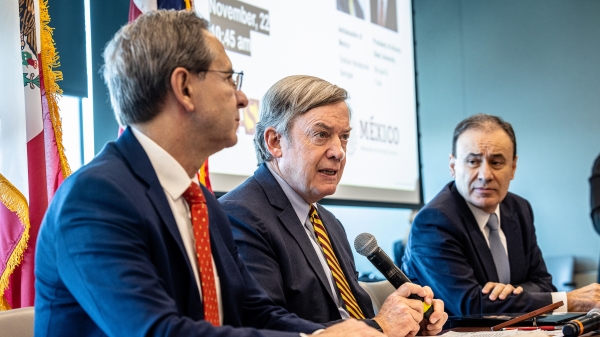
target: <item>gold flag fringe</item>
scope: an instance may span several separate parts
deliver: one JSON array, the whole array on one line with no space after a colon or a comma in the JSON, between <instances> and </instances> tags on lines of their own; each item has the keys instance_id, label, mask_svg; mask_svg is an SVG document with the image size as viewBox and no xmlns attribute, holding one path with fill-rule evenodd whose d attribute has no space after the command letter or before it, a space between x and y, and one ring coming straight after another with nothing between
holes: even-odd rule
<instances>
[{"instance_id":1,"label":"gold flag fringe","mask_svg":"<svg viewBox=\"0 0 600 337\"><path fill-rule=\"evenodd\" d=\"M0 296L0 311L9 310L11 309L10 305L6 300L4 297L5 296Z\"/></svg>"},{"instance_id":2,"label":"gold flag fringe","mask_svg":"<svg viewBox=\"0 0 600 337\"><path fill-rule=\"evenodd\" d=\"M4 297L4 293L8 286L9 277L17 266L22 262L24 252L27 248L27 243L29 239L30 224L29 219L29 210L27 201L23 194L14 186L0 173L0 201L12 212L16 213L24 227L24 231L15 248L8 259L6 268L0 277L0 311L11 309Z\"/></svg>"},{"instance_id":3,"label":"gold flag fringe","mask_svg":"<svg viewBox=\"0 0 600 337\"><path fill-rule=\"evenodd\" d=\"M40 10L41 67L40 71L43 75L44 84L50 117L52 124L63 178L67 178L71 173L66 157L62 140L62 130L57 99L63 92L56 82L62 80L62 72L53 70L60 65L52 36L53 29L48 26L50 19L48 11L48 0L39 0ZM23 233L7 262L6 268L0 277L0 311L11 309L9 304L4 297L4 293L8 286L9 277L21 262L28 243L30 230L29 211L27 201L23 194L7 180L4 176L0 173L0 201L12 212L16 213L24 227Z\"/></svg>"},{"instance_id":4,"label":"gold flag fringe","mask_svg":"<svg viewBox=\"0 0 600 337\"><path fill-rule=\"evenodd\" d=\"M54 28L49 27L50 17L48 11L48 0L40 0L40 28L42 69L45 89L50 116L52 122L63 178L67 178L72 172L66 158L64 146L62 142L62 128L59 113L58 100L58 96L62 95L62 91L56 82L63 79L62 72L52 69L60 66L59 59L52 36Z\"/></svg>"}]
</instances>

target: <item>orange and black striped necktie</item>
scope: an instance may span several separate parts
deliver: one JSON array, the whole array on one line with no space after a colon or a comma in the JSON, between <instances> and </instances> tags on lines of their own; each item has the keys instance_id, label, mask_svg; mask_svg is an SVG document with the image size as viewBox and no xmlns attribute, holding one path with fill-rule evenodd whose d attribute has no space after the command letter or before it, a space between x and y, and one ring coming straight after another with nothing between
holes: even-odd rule
<instances>
[{"instance_id":1,"label":"orange and black striped necktie","mask_svg":"<svg viewBox=\"0 0 600 337\"><path fill-rule=\"evenodd\" d=\"M315 207L311 204L309 214L310 221L314 227L314 231L318 241L322 248L330 270L344 302L346 309L352 318L363 319L365 318L351 290L334 252L327 232L319 216Z\"/></svg>"}]
</instances>

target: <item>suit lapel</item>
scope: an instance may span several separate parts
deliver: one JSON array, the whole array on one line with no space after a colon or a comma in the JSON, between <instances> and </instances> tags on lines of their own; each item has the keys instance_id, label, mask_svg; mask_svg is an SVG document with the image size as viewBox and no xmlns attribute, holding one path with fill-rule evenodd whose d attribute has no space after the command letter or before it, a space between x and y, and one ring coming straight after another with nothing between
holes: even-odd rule
<instances>
[{"instance_id":1,"label":"suit lapel","mask_svg":"<svg viewBox=\"0 0 600 337\"><path fill-rule=\"evenodd\" d=\"M332 289L331 288L322 265L304 228L304 224L300 222L292 206L290 206L282 211L278 216L281 222L295 240L315 274L317 275L320 281L332 298L333 299Z\"/></svg>"},{"instance_id":2,"label":"suit lapel","mask_svg":"<svg viewBox=\"0 0 600 337\"><path fill-rule=\"evenodd\" d=\"M485 271L486 279L493 282L498 282L499 280L491 251L487 242L471 210L467 205L465 200L458 191L454 183L451 188L453 195L453 200L457 201L457 207L459 210L459 216L463 218L461 222L466 224L466 229L476 252L478 257L481 269Z\"/></svg>"},{"instance_id":3,"label":"suit lapel","mask_svg":"<svg viewBox=\"0 0 600 337\"><path fill-rule=\"evenodd\" d=\"M524 256L526 256L524 251L522 234L518 223L515 219L516 214L507 206L503 203L500 204L500 214L501 216L500 227L505 235L510 269L511 281L519 279L516 277L519 267L523 262L519 260Z\"/></svg>"},{"instance_id":4,"label":"suit lapel","mask_svg":"<svg viewBox=\"0 0 600 337\"><path fill-rule=\"evenodd\" d=\"M133 173L146 183L148 187L146 194L164 223L170 233L177 243L181 253L184 256L190 271L192 270L179 230L161 184L145 151L139 142L135 137L129 127L128 127L119 138L116 142L117 147L130 167Z\"/></svg>"},{"instance_id":5,"label":"suit lapel","mask_svg":"<svg viewBox=\"0 0 600 337\"><path fill-rule=\"evenodd\" d=\"M304 226L300 221L294 209L289 200L265 164L262 164L257 170L254 175L256 179L263 189L271 205L281 210L278 217L282 225L290 234L298 245L313 271L316 275L333 300L334 296L322 266L318 257L308 236L305 231Z\"/></svg>"},{"instance_id":6,"label":"suit lapel","mask_svg":"<svg viewBox=\"0 0 600 337\"><path fill-rule=\"evenodd\" d=\"M231 285L236 279L227 277L227 274L232 272L232 268L237 268L237 266L231 264L229 257L233 255L228 250L220 233L217 217L214 211L216 207L209 206L207 201L207 205L209 213L209 233L211 249L211 253L219 280L219 285L221 289L221 300L223 315L222 319L224 323L228 322L231 317L237 317L238 308L234 305L227 306L226 304L236 303L235 294L225 290L236 287ZM203 186L201 186L203 193L212 193Z\"/></svg>"},{"instance_id":7,"label":"suit lapel","mask_svg":"<svg viewBox=\"0 0 600 337\"><path fill-rule=\"evenodd\" d=\"M337 219L331 217L325 212L319 211L319 215L327 231L334 252L341 268L354 296L357 301L359 300L358 291L355 286L356 283L351 281L356 277L356 273L354 265L351 263L345 263L352 261L348 256L344 256L342 249L342 247L348 244L347 238L345 232L338 230L330 225L337 222Z\"/></svg>"}]
</instances>

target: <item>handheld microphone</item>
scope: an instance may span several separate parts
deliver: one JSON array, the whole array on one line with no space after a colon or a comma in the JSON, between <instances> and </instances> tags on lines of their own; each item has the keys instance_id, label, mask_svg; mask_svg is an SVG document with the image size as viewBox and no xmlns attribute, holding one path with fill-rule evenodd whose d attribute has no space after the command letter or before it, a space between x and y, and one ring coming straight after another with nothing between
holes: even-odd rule
<instances>
[{"instance_id":1,"label":"handheld microphone","mask_svg":"<svg viewBox=\"0 0 600 337\"><path fill-rule=\"evenodd\" d=\"M357 236L354 242L355 249L359 254L367 257L368 259L386 278L396 289L406 282L411 283L407 276L396 266L388 255L378 246L377 241L373 235L368 233L362 233ZM428 319L433 311L433 306L423 302L424 319ZM423 301L425 299L415 294L411 294L408 298Z\"/></svg>"},{"instance_id":2,"label":"handheld microphone","mask_svg":"<svg viewBox=\"0 0 600 337\"><path fill-rule=\"evenodd\" d=\"M562 332L565 337L576 336L586 333L591 331L600 329L600 309L595 308L590 311L583 317L579 319L575 319L568 322L562 327Z\"/></svg>"}]
</instances>

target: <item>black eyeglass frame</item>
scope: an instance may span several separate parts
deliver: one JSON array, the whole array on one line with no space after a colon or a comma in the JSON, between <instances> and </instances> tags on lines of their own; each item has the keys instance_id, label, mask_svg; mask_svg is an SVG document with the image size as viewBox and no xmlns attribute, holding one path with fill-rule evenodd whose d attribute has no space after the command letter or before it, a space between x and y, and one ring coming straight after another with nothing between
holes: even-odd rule
<instances>
[{"instance_id":1,"label":"black eyeglass frame","mask_svg":"<svg viewBox=\"0 0 600 337\"><path fill-rule=\"evenodd\" d=\"M200 70L200 72L215 72L219 73L228 74L232 76L233 81L236 88L236 90L240 91L241 90L244 72L242 71L238 72L231 70L232 71L214 70L209 69L205 70ZM235 77L232 75L236 75Z\"/></svg>"}]
</instances>

